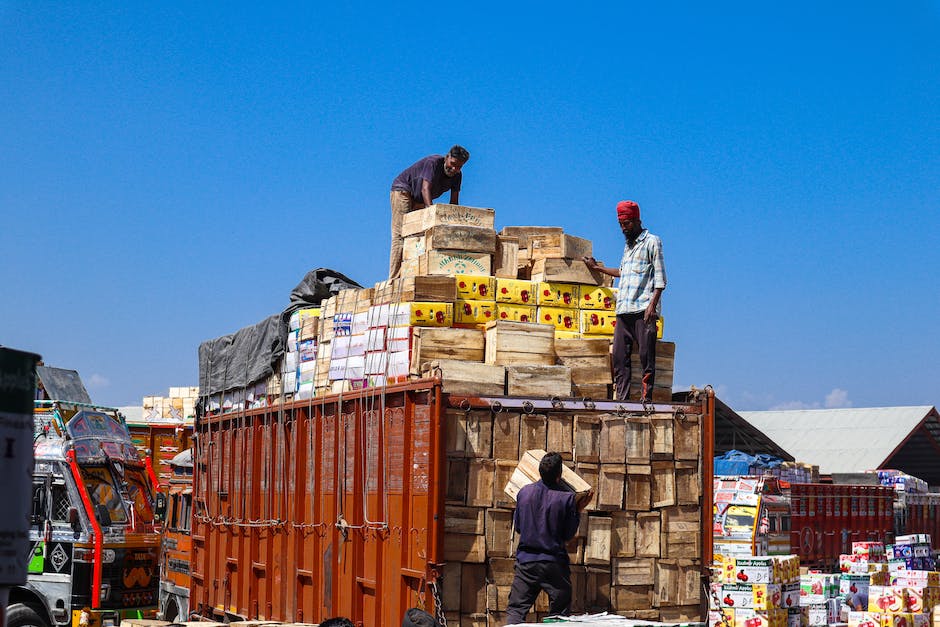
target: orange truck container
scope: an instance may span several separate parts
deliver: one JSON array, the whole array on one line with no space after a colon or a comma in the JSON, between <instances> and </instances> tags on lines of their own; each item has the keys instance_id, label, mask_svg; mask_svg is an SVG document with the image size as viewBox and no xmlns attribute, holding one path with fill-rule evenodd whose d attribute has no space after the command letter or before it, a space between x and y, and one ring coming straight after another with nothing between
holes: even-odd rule
<instances>
[{"instance_id":1,"label":"orange truck container","mask_svg":"<svg viewBox=\"0 0 940 627\"><path fill-rule=\"evenodd\" d=\"M163 524L163 548L160 569L160 592L158 618L173 622L188 620L189 612L191 553L193 451L190 447L171 459L169 463L171 474L168 482L165 500L158 508Z\"/></svg>"},{"instance_id":2,"label":"orange truck container","mask_svg":"<svg viewBox=\"0 0 940 627\"><path fill-rule=\"evenodd\" d=\"M150 459L156 478L158 488L161 492L165 492L173 475L171 461L176 455L190 447L193 430L193 425L189 423L167 422L141 422L135 423L127 422L132 441L142 456Z\"/></svg>"},{"instance_id":3,"label":"orange truck container","mask_svg":"<svg viewBox=\"0 0 940 627\"><path fill-rule=\"evenodd\" d=\"M453 535L470 519L449 517L478 511L478 533L483 534L484 511L511 515L511 505L498 505L506 478L500 479L501 465L472 447L528 449L537 441L552 445L552 428L540 431L540 441L522 429L509 439L492 425L485 438L482 427L510 414L520 422L573 425L563 441L583 457L565 462L601 488L582 523L589 528L572 567L574 608L621 611L610 569L598 560L623 561L619 556L598 554L603 545L589 541L592 521L609 523L617 517L657 516L655 541L663 560L659 567L695 584L656 587L660 619L704 621L708 611L698 585L712 559L711 521L714 395L702 392L690 403L657 404L650 409L634 403L565 399L457 396L444 393L439 379L424 380L197 418L193 486L191 611L204 618L315 623L342 615L365 627L398 627L407 608L421 607L461 624L503 625L502 616L489 606L497 560L481 549L491 540L484 535ZM650 474L632 474L623 457L625 444L628 457L644 446L655 455L651 497L640 507L631 485L651 487ZM604 424L624 441L595 440L597 457L585 458L583 452ZM652 439L632 442L628 434L638 427ZM500 546L511 573L510 536ZM462 436L470 443L456 458L453 444ZM456 434L454 424L464 415L466 430ZM466 499L461 507L452 505L454 494ZM463 572L462 581L445 575ZM617 460L603 457L617 449Z\"/></svg>"}]
</instances>

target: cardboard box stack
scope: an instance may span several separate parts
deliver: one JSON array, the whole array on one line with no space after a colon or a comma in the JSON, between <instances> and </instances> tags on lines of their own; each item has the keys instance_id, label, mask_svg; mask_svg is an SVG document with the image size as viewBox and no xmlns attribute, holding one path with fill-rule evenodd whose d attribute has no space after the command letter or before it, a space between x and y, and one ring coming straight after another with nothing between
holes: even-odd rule
<instances>
[{"instance_id":1,"label":"cardboard box stack","mask_svg":"<svg viewBox=\"0 0 940 627\"><path fill-rule=\"evenodd\" d=\"M615 321L616 296L610 277L589 270L580 257L593 253L591 243L554 227L507 227L496 234L493 210L440 204L406 214L403 226L404 243L402 278L378 283L372 288L346 290L322 302L319 308L302 309L291 316L287 353L279 373L269 381L268 394L275 398L279 390L298 399L400 382L411 377L441 375L446 392L478 393L481 385L490 394L611 398L610 350ZM658 341L654 401L671 401L675 345ZM639 357L633 353L634 394L639 394Z\"/></svg>"},{"instance_id":2,"label":"cardboard box stack","mask_svg":"<svg viewBox=\"0 0 940 627\"><path fill-rule=\"evenodd\" d=\"M799 627L801 623L799 559L794 555L782 556L726 557L722 559L716 573L718 581L712 583L713 597L710 601L710 624L719 624L724 616L734 627Z\"/></svg>"},{"instance_id":3,"label":"cardboard box stack","mask_svg":"<svg viewBox=\"0 0 940 627\"><path fill-rule=\"evenodd\" d=\"M143 422L152 423L179 422L192 424L195 416L195 404L199 394L199 387L170 387L168 396L144 396L142 402L143 411L142 418Z\"/></svg>"},{"instance_id":4,"label":"cardboard box stack","mask_svg":"<svg viewBox=\"0 0 940 627\"><path fill-rule=\"evenodd\" d=\"M580 529L568 546L573 590L572 613L612 611L634 619L670 622L703 621L701 587L701 423L697 414L681 419L669 414L624 416L611 414L558 412L536 413L450 410L446 414L445 446L447 462L446 474L443 601L449 623L503 625L513 571L515 550L512 530L513 496L520 487L537 476L538 461L545 450L559 451L565 460L565 477L577 492L589 486L595 493L582 515ZM549 603L543 593L536 602L534 617L545 617Z\"/></svg>"}]
</instances>

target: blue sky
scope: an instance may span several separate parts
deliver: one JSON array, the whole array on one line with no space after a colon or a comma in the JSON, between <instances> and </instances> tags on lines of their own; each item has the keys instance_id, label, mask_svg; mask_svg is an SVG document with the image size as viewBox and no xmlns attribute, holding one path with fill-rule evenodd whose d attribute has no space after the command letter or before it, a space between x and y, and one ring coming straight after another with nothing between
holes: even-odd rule
<instances>
[{"instance_id":1,"label":"blue sky","mask_svg":"<svg viewBox=\"0 0 940 627\"><path fill-rule=\"evenodd\" d=\"M667 339L677 342L676 386L712 384L733 408L935 405L940 401L940 217L940 1L760 4L762 3L466 3L408 7L382 3L302 3L263 7L255 3L0 3L0 344L41 353L48 364L80 371L95 402L126 406L171 387L197 384L197 345L279 312L306 271L325 265L370 286L387 272L389 184L398 172L417 159L461 142L473 155L464 170L463 204L495 208L497 225L552 225L594 241L595 257L614 265L623 247L613 208L620 198L639 201L645 226L663 238L669 281L663 302Z\"/></svg>"}]
</instances>

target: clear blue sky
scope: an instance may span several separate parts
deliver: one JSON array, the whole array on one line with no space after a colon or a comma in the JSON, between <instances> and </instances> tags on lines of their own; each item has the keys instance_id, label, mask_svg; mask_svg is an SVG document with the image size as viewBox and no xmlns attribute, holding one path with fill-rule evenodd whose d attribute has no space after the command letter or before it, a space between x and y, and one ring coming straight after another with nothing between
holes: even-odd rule
<instances>
[{"instance_id":1,"label":"clear blue sky","mask_svg":"<svg viewBox=\"0 0 940 627\"><path fill-rule=\"evenodd\" d=\"M553 225L594 241L596 257L614 265L623 249L613 205L626 197L640 202L644 224L664 240L669 285L663 300L667 339L677 342L676 386L711 384L734 409L940 404L940 1L903 2L689 3L458 3L418 4L301 3L262 8L258 3L0 3L0 344L40 352L49 365L78 369L96 403L139 405L142 397L197 383L197 345L280 311L306 271L326 265L370 286L387 272L389 183L399 171L421 157L461 142L473 155L464 170L463 204L495 208L497 225Z\"/></svg>"}]
</instances>

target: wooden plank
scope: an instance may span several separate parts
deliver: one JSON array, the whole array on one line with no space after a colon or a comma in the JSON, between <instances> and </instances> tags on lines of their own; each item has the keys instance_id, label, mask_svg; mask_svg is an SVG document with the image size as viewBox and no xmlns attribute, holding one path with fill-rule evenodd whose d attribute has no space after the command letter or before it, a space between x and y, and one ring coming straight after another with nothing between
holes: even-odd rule
<instances>
[{"instance_id":1,"label":"wooden plank","mask_svg":"<svg viewBox=\"0 0 940 627\"><path fill-rule=\"evenodd\" d=\"M595 564L602 565L610 564L611 557L611 518L606 516L588 516L587 535L584 552L584 564L589 565Z\"/></svg>"},{"instance_id":2,"label":"wooden plank","mask_svg":"<svg viewBox=\"0 0 940 627\"><path fill-rule=\"evenodd\" d=\"M636 557L660 557L661 552L660 549L661 518L659 512L643 512L637 514L637 536Z\"/></svg>"},{"instance_id":3,"label":"wooden plank","mask_svg":"<svg viewBox=\"0 0 940 627\"><path fill-rule=\"evenodd\" d=\"M445 505L444 526L445 533L458 533L480 535L484 533L484 509L477 507L470 507L451 505Z\"/></svg>"},{"instance_id":4,"label":"wooden plank","mask_svg":"<svg viewBox=\"0 0 940 627\"><path fill-rule=\"evenodd\" d=\"M442 387L444 392L456 395L485 396L500 396L504 394L505 386L505 367L499 366L453 360L436 360L428 363L428 373L432 376L439 376L442 380Z\"/></svg>"},{"instance_id":5,"label":"wooden plank","mask_svg":"<svg viewBox=\"0 0 940 627\"><path fill-rule=\"evenodd\" d=\"M649 558L644 559L640 558L631 558L627 559L614 557L611 561L612 575L612 583L617 586L652 586L655 582L655 568L656 560Z\"/></svg>"},{"instance_id":6,"label":"wooden plank","mask_svg":"<svg viewBox=\"0 0 940 627\"><path fill-rule=\"evenodd\" d=\"M648 462L651 457L651 429L649 417L630 416L627 420L625 427L625 448L626 462L629 464L643 464Z\"/></svg>"},{"instance_id":7,"label":"wooden plank","mask_svg":"<svg viewBox=\"0 0 940 627\"><path fill-rule=\"evenodd\" d=\"M487 552L490 557L509 557L513 555L515 546L513 530L513 510L491 508L486 510L486 520L485 531Z\"/></svg>"},{"instance_id":8,"label":"wooden plank","mask_svg":"<svg viewBox=\"0 0 940 627\"><path fill-rule=\"evenodd\" d=\"M557 357L557 363L566 366L571 370L572 383L582 385L609 385L612 381L612 374L609 355L595 357ZM565 341L556 339L556 344L560 341Z\"/></svg>"},{"instance_id":9,"label":"wooden plank","mask_svg":"<svg viewBox=\"0 0 940 627\"><path fill-rule=\"evenodd\" d=\"M600 462L600 438L602 425L599 416L595 414L575 414L574 419L574 458L576 462Z\"/></svg>"},{"instance_id":10,"label":"wooden plank","mask_svg":"<svg viewBox=\"0 0 940 627\"><path fill-rule=\"evenodd\" d=\"M652 500L651 485L651 474L652 470L649 465L641 465L627 464L627 471L625 493L625 509L631 511L637 511L644 512L650 509Z\"/></svg>"},{"instance_id":11,"label":"wooden plank","mask_svg":"<svg viewBox=\"0 0 940 627\"><path fill-rule=\"evenodd\" d=\"M482 331L475 329L469 329L434 327L417 327L413 331L410 372L416 375L421 374L431 361L442 359L475 362L483 362L484 354L484 335Z\"/></svg>"},{"instance_id":12,"label":"wooden plank","mask_svg":"<svg viewBox=\"0 0 940 627\"><path fill-rule=\"evenodd\" d=\"M438 225L460 225L491 229L494 228L495 218L495 210L488 208L480 208L438 203L422 209L409 212L403 216L402 225L402 236L405 237L426 231Z\"/></svg>"},{"instance_id":13,"label":"wooden plank","mask_svg":"<svg viewBox=\"0 0 940 627\"><path fill-rule=\"evenodd\" d=\"M612 519L611 538L611 557L633 557L635 554L636 536L636 521L635 514L625 511L615 512L611 514Z\"/></svg>"},{"instance_id":14,"label":"wooden plank","mask_svg":"<svg viewBox=\"0 0 940 627\"><path fill-rule=\"evenodd\" d=\"M518 271L519 245L519 238L510 236L497 235L496 240L496 247L493 264L493 273L495 277L516 279Z\"/></svg>"},{"instance_id":15,"label":"wooden plank","mask_svg":"<svg viewBox=\"0 0 940 627\"><path fill-rule=\"evenodd\" d=\"M557 357L581 358L588 357L606 357L610 354L611 339L604 337L598 337L596 338L566 339L556 339L554 349Z\"/></svg>"},{"instance_id":16,"label":"wooden plank","mask_svg":"<svg viewBox=\"0 0 940 627\"><path fill-rule=\"evenodd\" d=\"M674 427L674 457L678 460L699 460L702 448L700 422L700 417L695 414L691 414L678 417L675 422Z\"/></svg>"},{"instance_id":17,"label":"wooden plank","mask_svg":"<svg viewBox=\"0 0 940 627\"><path fill-rule=\"evenodd\" d=\"M519 446L520 414L513 412L501 412L493 415L493 457L499 459L518 460L520 453ZM545 448L536 446L531 448Z\"/></svg>"},{"instance_id":18,"label":"wooden plank","mask_svg":"<svg viewBox=\"0 0 940 627\"><path fill-rule=\"evenodd\" d=\"M571 390L571 372L566 366L554 365L517 364L506 366L507 376L507 393L512 396L569 397Z\"/></svg>"},{"instance_id":19,"label":"wooden plank","mask_svg":"<svg viewBox=\"0 0 940 627\"><path fill-rule=\"evenodd\" d=\"M527 450L523 455L511 477L510 482L505 488L506 493L515 501L516 495L521 488L540 479L539 464L546 451L542 450ZM563 464L562 471L561 484L567 489L575 493L579 497L585 494L591 489L595 489L596 483L592 484L585 478L579 476L580 468L576 472Z\"/></svg>"},{"instance_id":20,"label":"wooden plank","mask_svg":"<svg viewBox=\"0 0 940 627\"><path fill-rule=\"evenodd\" d=\"M572 382L572 396L579 399L584 399L603 400L611 398L611 394L610 385L596 384L579 384Z\"/></svg>"},{"instance_id":21,"label":"wooden plank","mask_svg":"<svg viewBox=\"0 0 940 627\"><path fill-rule=\"evenodd\" d=\"M456 284L453 276L410 276L377 283L373 296L373 304L385 304L403 302L453 302L456 298Z\"/></svg>"},{"instance_id":22,"label":"wooden plank","mask_svg":"<svg viewBox=\"0 0 940 627\"><path fill-rule=\"evenodd\" d=\"M651 490L652 506L655 508L660 508L676 505L675 469L672 461L653 461L651 464L652 469L651 478Z\"/></svg>"},{"instance_id":23,"label":"wooden plank","mask_svg":"<svg viewBox=\"0 0 940 627\"><path fill-rule=\"evenodd\" d=\"M593 256L593 246L590 240L563 233L543 233L539 234L529 234L527 246L530 252L530 258L534 261L551 258L566 258L579 261L583 256Z\"/></svg>"},{"instance_id":24,"label":"wooden plank","mask_svg":"<svg viewBox=\"0 0 940 627\"><path fill-rule=\"evenodd\" d=\"M613 278L599 272L590 270L582 259L548 258L539 257L543 253L531 248L530 255L535 255L532 259L532 267L531 274L532 280L540 281L577 283L582 285L607 287L613 284Z\"/></svg>"},{"instance_id":25,"label":"wooden plank","mask_svg":"<svg viewBox=\"0 0 940 627\"><path fill-rule=\"evenodd\" d=\"M551 326L534 323L507 321L495 321L486 325L485 360L486 364L505 365L519 363L554 365L555 361L554 350L554 331Z\"/></svg>"},{"instance_id":26,"label":"wooden plank","mask_svg":"<svg viewBox=\"0 0 940 627\"><path fill-rule=\"evenodd\" d=\"M490 228L463 225L443 224L429 228L425 233L413 236L422 240L419 248L421 253L427 252L433 249L447 249L464 251L493 253L497 250L496 239L496 231Z\"/></svg>"},{"instance_id":27,"label":"wooden plank","mask_svg":"<svg viewBox=\"0 0 940 627\"><path fill-rule=\"evenodd\" d=\"M622 464L613 464L601 463L598 478L597 510L606 511L615 511L623 509L624 499L626 466Z\"/></svg>"},{"instance_id":28,"label":"wooden plank","mask_svg":"<svg viewBox=\"0 0 940 627\"><path fill-rule=\"evenodd\" d=\"M572 452L573 446L573 422L571 414L553 412L548 415L547 442L547 446L546 450L558 452L564 460L571 461L573 458Z\"/></svg>"},{"instance_id":29,"label":"wooden plank","mask_svg":"<svg viewBox=\"0 0 940 627\"><path fill-rule=\"evenodd\" d=\"M619 462L622 468L626 458L626 417L614 414L606 414L601 417L600 452L601 459L605 462L613 463Z\"/></svg>"}]
</instances>

